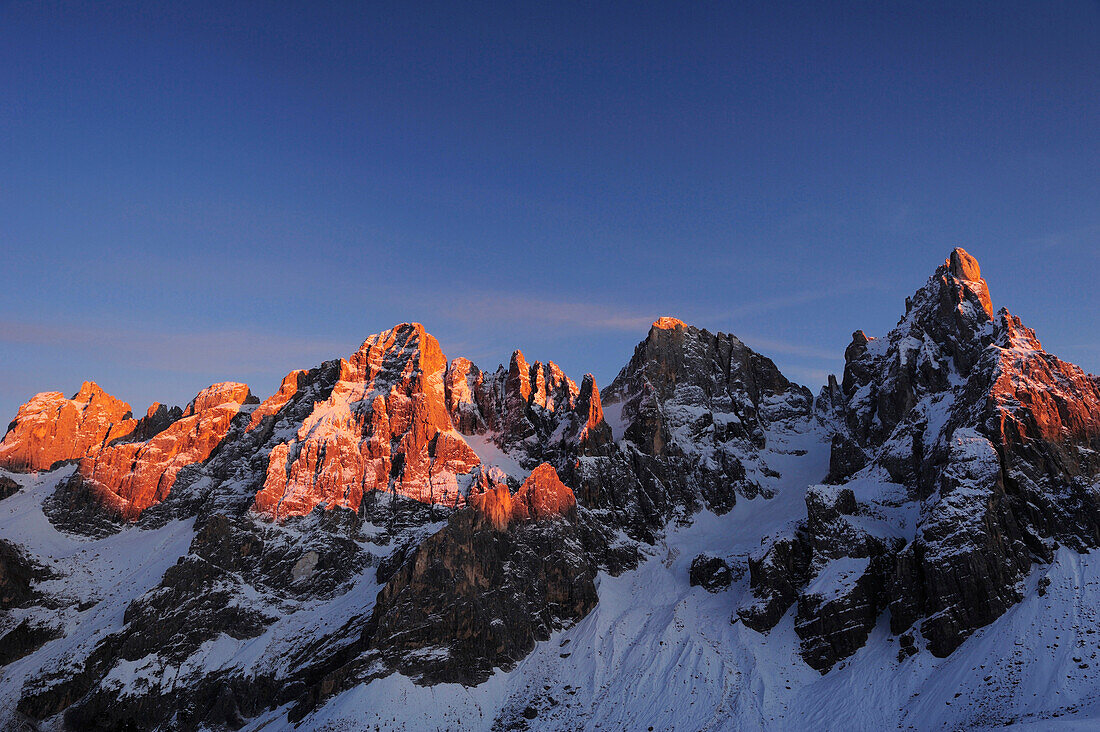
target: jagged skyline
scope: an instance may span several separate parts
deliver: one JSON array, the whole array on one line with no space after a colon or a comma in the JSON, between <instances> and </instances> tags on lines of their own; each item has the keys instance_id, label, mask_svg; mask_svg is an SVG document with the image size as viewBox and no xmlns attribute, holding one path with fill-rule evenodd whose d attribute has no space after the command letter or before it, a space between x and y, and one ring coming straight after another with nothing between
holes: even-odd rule
<instances>
[{"instance_id":1,"label":"jagged skyline","mask_svg":"<svg viewBox=\"0 0 1100 732\"><path fill-rule=\"evenodd\" d=\"M465 358L449 359L419 323L372 335L352 356L286 375L278 392L260 402L243 383L221 383L200 392L185 410L153 409L136 421L123 404L91 383L74 400L43 393L27 404L0 445L0 557L5 602L0 717L74 729L307 727L616 729L971 728L1063 716L1086 725L1096 722L1096 551L1100 541L1100 379L1045 351L1022 319L992 303L982 267L970 253L955 247L908 298L898 326L879 338L853 333L841 377L816 395L787 379L772 361L736 340L665 317L654 322L617 378L602 391L587 376L579 387L556 367L514 354L507 369L483 372Z\"/></svg>"}]
</instances>

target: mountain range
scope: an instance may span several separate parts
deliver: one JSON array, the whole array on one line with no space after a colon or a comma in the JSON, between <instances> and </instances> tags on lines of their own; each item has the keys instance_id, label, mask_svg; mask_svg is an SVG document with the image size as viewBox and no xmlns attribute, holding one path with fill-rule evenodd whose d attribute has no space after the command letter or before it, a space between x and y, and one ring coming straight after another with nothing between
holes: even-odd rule
<instances>
[{"instance_id":1,"label":"mountain range","mask_svg":"<svg viewBox=\"0 0 1100 732\"><path fill-rule=\"evenodd\" d=\"M244 383L214 383L181 408L154 403L143 414L88 381L72 396L41 392L20 407L0 445L0 724L9 729L549 729L553 730L938 729L1100 725L1100 442L1100 378L1045 352L1033 331L993 301L976 259L956 248L907 301L896 328L876 338L855 330L842 371L813 393L731 334L709 332L668 316L657 319L614 380L601 389L590 374L575 382L554 363L529 363L520 351L493 371L447 355L419 323L406 323L367 338L355 353L286 375L277 392L261 400Z\"/></svg>"}]
</instances>

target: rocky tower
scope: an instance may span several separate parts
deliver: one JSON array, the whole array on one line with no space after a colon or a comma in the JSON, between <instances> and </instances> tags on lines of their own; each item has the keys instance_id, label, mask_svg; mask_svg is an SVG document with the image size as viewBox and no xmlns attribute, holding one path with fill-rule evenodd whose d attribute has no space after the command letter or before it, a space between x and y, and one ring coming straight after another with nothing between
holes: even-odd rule
<instances>
[{"instance_id":1,"label":"rocky tower","mask_svg":"<svg viewBox=\"0 0 1100 732\"><path fill-rule=\"evenodd\" d=\"M77 484L102 504L127 520L134 520L146 509L162 501L169 495L180 471L187 466L200 464L209 458L229 432L232 421L244 405L258 402L244 383L224 382L201 390L175 420L160 404L152 405L140 429L134 429L135 436L149 434L145 440L121 440L83 458L70 487L75 490Z\"/></svg>"},{"instance_id":2,"label":"rocky tower","mask_svg":"<svg viewBox=\"0 0 1100 732\"><path fill-rule=\"evenodd\" d=\"M0 447L0 466L14 470L48 470L58 463L79 459L100 449L111 441L128 436L138 424L132 417L130 405L109 395L93 382L84 382L79 391L69 400L58 392L39 393L21 407L15 419L10 425Z\"/></svg>"},{"instance_id":3,"label":"rocky tower","mask_svg":"<svg viewBox=\"0 0 1100 732\"><path fill-rule=\"evenodd\" d=\"M774 423L808 416L813 402L809 391L785 379L771 360L751 350L732 334L714 334L665 316L654 322L646 339L637 346L631 359L604 393L604 404L618 404L624 437L631 451L657 461L666 483L681 486L691 495L678 500L691 507L698 500L720 513L732 507L738 493L751 497L759 493L770 469L759 460L759 451L766 443L765 431ZM670 487L663 492L673 494L683 492Z\"/></svg>"},{"instance_id":4,"label":"rocky tower","mask_svg":"<svg viewBox=\"0 0 1100 732\"><path fill-rule=\"evenodd\" d=\"M339 375L326 400L317 403L289 441L278 443L271 449L265 481L255 498L255 510L277 517L307 514L317 506L358 508L366 492L384 489L428 504L461 505L463 499L457 476L469 474L481 461L454 429L446 399L444 379L447 363L435 338L427 334L419 323L405 324L367 339L351 359L339 361ZM266 412L275 412L285 393L260 407Z\"/></svg>"},{"instance_id":5,"label":"rocky tower","mask_svg":"<svg viewBox=\"0 0 1100 732\"><path fill-rule=\"evenodd\" d=\"M1091 487L1100 471L1100 392L1097 378L1044 352L1032 332L1004 309L994 316L987 287L975 258L958 248L906 304L906 313L887 337L873 340L858 330L848 348L842 386L825 389L817 403L823 417L836 425L829 480L840 485L812 487L806 494L807 518L790 532L772 538L750 562L751 580L758 599L739 613L748 625L761 630L771 628L791 605L797 603L796 624L806 660L823 671L861 647L883 608L890 607L892 631L901 634L917 623L933 654L946 656L974 630L994 620L1020 598L1019 583L1034 561L1049 561L1054 541L1084 549L1100 544L1100 503ZM863 514L878 516L878 523L860 520Z\"/></svg>"},{"instance_id":6,"label":"rocky tower","mask_svg":"<svg viewBox=\"0 0 1100 732\"><path fill-rule=\"evenodd\" d=\"M604 417L599 390L592 375L586 373L580 388L553 362L528 364L522 352L514 351L507 369L502 366L492 373L482 371L466 359L456 359L449 365L445 381L448 410L457 429L465 435L484 435L528 471L547 461L570 482L575 475L578 458L609 454L614 452L612 431Z\"/></svg>"}]
</instances>

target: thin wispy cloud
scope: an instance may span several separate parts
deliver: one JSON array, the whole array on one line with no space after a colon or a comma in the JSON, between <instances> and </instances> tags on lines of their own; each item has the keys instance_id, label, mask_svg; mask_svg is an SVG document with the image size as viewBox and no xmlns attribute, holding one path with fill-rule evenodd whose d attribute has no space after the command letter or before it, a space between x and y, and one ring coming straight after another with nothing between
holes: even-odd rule
<instances>
[{"instance_id":1,"label":"thin wispy cloud","mask_svg":"<svg viewBox=\"0 0 1100 732\"><path fill-rule=\"evenodd\" d=\"M496 324L517 324L535 327L569 327L590 330L634 331L645 332L657 316L592 302L544 299L517 295L495 295L479 294L452 304L454 308L438 313L441 318L473 325Z\"/></svg>"},{"instance_id":2,"label":"thin wispy cloud","mask_svg":"<svg viewBox=\"0 0 1100 732\"><path fill-rule=\"evenodd\" d=\"M638 309L582 300L558 300L515 294L478 293L462 297L453 297L444 302L431 304L439 319L474 325L498 324L519 325L541 328L567 327L594 330L636 332L643 335L657 317L668 315L679 317L690 323L713 328L710 324L734 321L748 317L797 307L843 295L880 288L876 283L862 283L850 286L790 292L779 296L735 304L728 308L701 313L694 307L678 307L676 303L671 303L659 311L643 312Z\"/></svg>"},{"instance_id":3,"label":"thin wispy cloud","mask_svg":"<svg viewBox=\"0 0 1100 732\"><path fill-rule=\"evenodd\" d=\"M1091 250L1095 255L1100 249L1100 224L1068 230L1048 233L1042 236L1029 239L1025 241L1025 245L1046 249L1059 249L1069 247L1079 247L1087 245L1086 251Z\"/></svg>"},{"instance_id":4,"label":"thin wispy cloud","mask_svg":"<svg viewBox=\"0 0 1100 732\"><path fill-rule=\"evenodd\" d=\"M818 359L832 363L843 363L842 353L829 350L781 340L772 338L760 337L753 334L737 334L741 340L755 350L766 355L770 353L778 353L814 359Z\"/></svg>"},{"instance_id":5,"label":"thin wispy cloud","mask_svg":"<svg viewBox=\"0 0 1100 732\"><path fill-rule=\"evenodd\" d=\"M81 352L90 356L139 368L180 373L224 373L226 379L263 370L269 365L291 359L302 360L307 366L348 353L350 343L334 339L296 336L258 331L224 330L205 332L182 332L160 331L145 327L127 327L103 325L66 325L12 320L0 320L0 342L16 345L63 348L68 353Z\"/></svg>"},{"instance_id":6,"label":"thin wispy cloud","mask_svg":"<svg viewBox=\"0 0 1100 732\"><path fill-rule=\"evenodd\" d=\"M808 368L796 366L789 366L785 371L785 375L796 382L800 383L814 389L827 383L830 374L834 374L836 372L822 369Z\"/></svg>"},{"instance_id":7,"label":"thin wispy cloud","mask_svg":"<svg viewBox=\"0 0 1100 732\"><path fill-rule=\"evenodd\" d=\"M724 311L719 317L732 320L744 317L783 310L856 293L881 289L879 284L871 282L864 282L848 286L825 288L790 292L771 298L760 299L734 306Z\"/></svg>"}]
</instances>

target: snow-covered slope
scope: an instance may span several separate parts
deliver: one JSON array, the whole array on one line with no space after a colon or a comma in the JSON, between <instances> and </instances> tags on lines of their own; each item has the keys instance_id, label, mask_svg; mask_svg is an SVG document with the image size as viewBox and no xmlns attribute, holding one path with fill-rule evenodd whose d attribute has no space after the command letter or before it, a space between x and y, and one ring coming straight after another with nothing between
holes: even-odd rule
<instances>
[{"instance_id":1,"label":"snow-covered slope","mask_svg":"<svg viewBox=\"0 0 1100 732\"><path fill-rule=\"evenodd\" d=\"M192 535L191 520L175 521L155 530L123 532L96 540L57 531L42 512L42 503L72 471L68 466L50 472L18 475L0 471L0 475L19 483L21 490L0 503L0 539L17 545L48 571L50 578L36 583L34 589L50 599L44 603L7 608L0 629L8 633L25 621L58 630L57 636L36 652L7 664L0 675L0 716L11 726L24 683L43 668L69 668L89 653L100 638L121 628L126 608L134 598L157 584L167 569L186 553Z\"/></svg>"},{"instance_id":2,"label":"snow-covered slope","mask_svg":"<svg viewBox=\"0 0 1100 732\"><path fill-rule=\"evenodd\" d=\"M551 730L774 730L999 729L1003 728L1087 730L1100 723L1100 556L1060 549L1051 565L1036 568L1027 578L1027 597L991 625L976 632L948 658L940 659L925 651L899 657L899 642L884 618L873 630L865 647L823 676L803 662L792 609L768 635L730 621L731 612L749 592L747 573L726 592L713 594L687 583L691 557L706 552L729 558L744 573L746 555L758 548L761 538L805 514L801 486L828 469L828 434L818 430L788 437L791 449L807 449L805 457L788 456L780 470L792 480L771 499L743 500L722 517L703 510L690 526L673 526L635 571L599 578L599 603L589 616L573 627L556 633L515 668L473 688L447 683L423 689L397 673L339 694L303 721L311 729L495 730L522 727ZM285 709L255 719L248 729L277 729L283 724Z\"/></svg>"}]
</instances>

